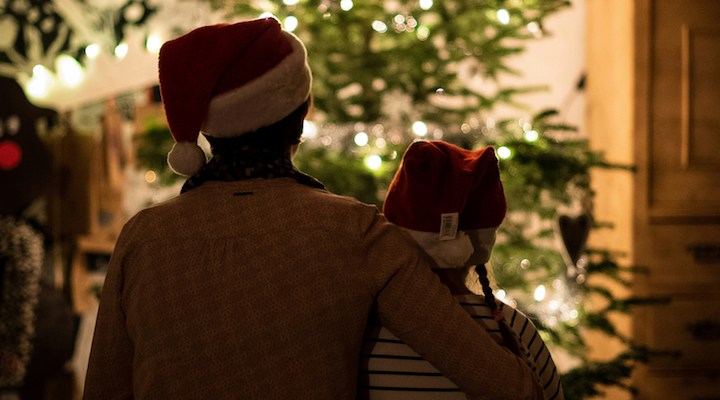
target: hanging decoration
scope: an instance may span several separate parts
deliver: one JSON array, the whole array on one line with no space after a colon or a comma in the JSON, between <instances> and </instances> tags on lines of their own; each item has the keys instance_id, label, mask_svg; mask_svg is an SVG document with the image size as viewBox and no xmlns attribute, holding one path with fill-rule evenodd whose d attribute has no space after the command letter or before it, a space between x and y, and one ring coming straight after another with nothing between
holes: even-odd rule
<instances>
[{"instance_id":1,"label":"hanging decoration","mask_svg":"<svg viewBox=\"0 0 720 400\"><path fill-rule=\"evenodd\" d=\"M127 54L129 44L125 41L128 27L142 27L157 10L146 0L88 1L76 0L8 0L0 4L0 38L0 76L16 79L31 98L41 100L54 90L76 87L82 83L87 66L101 53L110 53L121 59Z\"/></svg>"},{"instance_id":2,"label":"hanging decoration","mask_svg":"<svg viewBox=\"0 0 720 400\"><path fill-rule=\"evenodd\" d=\"M570 266L577 266L580 259L585 252L585 248L592 226L592 217L588 214L584 213L576 216L562 215L558 216L558 227L560 235Z\"/></svg>"}]
</instances>

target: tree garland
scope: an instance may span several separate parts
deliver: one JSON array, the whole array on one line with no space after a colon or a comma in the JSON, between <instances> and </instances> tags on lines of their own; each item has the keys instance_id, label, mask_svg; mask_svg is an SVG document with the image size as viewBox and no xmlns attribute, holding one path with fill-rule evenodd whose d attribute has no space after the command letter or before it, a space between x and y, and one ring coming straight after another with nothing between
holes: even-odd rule
<instances>
[{"instance_id":1,"label":"tree garland","mask_svg":"<svg viewBox=\"0 0 720 400\"><path fill-rule=\"evenodd\" d=\"M9 216L0 216L0 389L18 388L22 385L32 350L32 340L35 329L35 308L38 301L40 276L44 255L42 235L22 220Z\"/></svg>"}]
</instances>

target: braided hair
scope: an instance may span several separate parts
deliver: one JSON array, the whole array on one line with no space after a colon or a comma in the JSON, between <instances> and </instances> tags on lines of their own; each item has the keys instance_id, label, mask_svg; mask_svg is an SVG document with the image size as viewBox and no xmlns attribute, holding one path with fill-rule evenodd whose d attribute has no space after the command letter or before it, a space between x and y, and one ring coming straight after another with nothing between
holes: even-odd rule
<instances>
[{"instance_id":1,"label":"braided hair","mask_svg":"<svg viewBox=\"0 0 720 400\"><path fill-rule=\"evenodd\" d=\"M524 359L528 356L522 350L523 346L521 345L518 337L511 328L507 321L505 320L504 315L498 306L489 281L487 268L485 264L480 264L475 267L480 282L486 303L490 308L492 316L498 324L503 343L502 344L517 356Z\"/></svg>"}]
</instances>

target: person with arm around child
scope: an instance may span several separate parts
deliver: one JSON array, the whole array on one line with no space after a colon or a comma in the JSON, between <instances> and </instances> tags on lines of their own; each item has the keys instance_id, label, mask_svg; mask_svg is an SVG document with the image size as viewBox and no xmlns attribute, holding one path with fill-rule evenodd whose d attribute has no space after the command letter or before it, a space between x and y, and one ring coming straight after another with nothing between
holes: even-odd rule
<instances>
[{"instance_id":1,"label":"person with arm around child","mask_svg":"<svg viewBox=\"0 0 720 400\"><path fill-rule=\"evenodd\" d=\"M167 159L173 170L188 177L179 196L136 213L124 226L111 258L101 298L84 393L85 400L140 399L354 399L360 350L367 319L372 308L385 326L428 359L474 399L541 399L531 369L517 356L493 341L491 335L472 321L431 271L429 263L415 243L373 206L328 192L318 181L294 168L292 161L311 102L311 76L304 44L272 18L201 27L164 44L159 55L159 81L165 112L175 144ZM201 131L213 148L209 162L196 142Z\"/></svg>"}]
</instances>

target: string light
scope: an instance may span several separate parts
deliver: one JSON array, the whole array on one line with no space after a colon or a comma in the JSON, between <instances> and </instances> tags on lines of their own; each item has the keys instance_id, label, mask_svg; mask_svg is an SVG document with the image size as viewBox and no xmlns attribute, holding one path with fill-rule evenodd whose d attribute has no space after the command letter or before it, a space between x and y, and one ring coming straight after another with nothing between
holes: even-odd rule
<instances>
[{"instance_id":1,"label":"string light","mask_svg":"<svg viewBox=\"0 0 720 400\"><path fill-rule=\"evenodd\" d=\"M423 41L427 39L430 35L430 31L428 27L424 26L420 26L417 30L416 34L419 40Z\"/></svg>"},{"instance_id":2,"label":"string light","mask_svg":"<svg viewBox=\"0 0 720 400\"><path fill-rule=\"evenodd\" d=\"M149 170L144 174L144 178L147 183L152 183L156 181L157 179L157 175L153 170Z\"/></svg>"},{"instance_id":3,"label":"string light","mask_svg":"<svg viewBox=\"0 0 720 400\"><path fill-rule=\"evenodd\" d=\"M151 34L148 38L146 42L146 47L149 52L153 54L158 54L162 45L162 40L158 34Z\"/></svg>"},{"instance_id":4,"label":"string light","mask_svg":"<svg viewBox=\"0 0 720 400\"><path fill-rule=\"evenodd\" d=\"M497 150L498 157L501 159L508 159L512 156L512 152L511 149L505 146L500 146Z\"/></svg>"},{"instance_id":5,"label":"string light","mask_svg":"<svg viewBox=\"0 0 720 400\"><path fill-rule=\"evenodd\" d=\"M127 56L129 48L127 43L122 42L116 46L114 50L114 54L118 59L122 59Z\"/></svg>"},{"instance_id":6,"label":"string light","mask_svg":"<svg viewBox=\"0 0 720 400\"><path fill-rule=\"evenodd\" d=\"M100 46L97 44L90 44L85 48L85 52L86 56L90 59L94 59L97 58L100 53Z\"/></svg>"},{"instance_id":7,"label":"string light","mask_svg":"<svg viewBox=\"0 0 720 400\"><path fill-rule=\"evenodd\" d=\"M497 18L500 23L504 25L507 25L510 21L510 16L508 10L507 10L503 8L499 8L497 12Z\"/></svg>"},{"instance_id":8,"label":"string light","mask_svg":"<svg viewBox=\"0 0 720 400\"><path fill-rule=\"evenodd\" d=\"M419 3L420 8L424 10L429 10L433 5L433 0L420 0Z\"/></svg>"},{"instance_id":9,"label":"string light","mask_svg":"<svg viewBox=\"0 0 720 400\"><path fill-rule=\"evenodd\" d=\"M546 295L546 289L544 285L540 285L538 286L537 286L534 292L534 299L539 302L545 299Z\"/></svg>"},{"instance_id":10,"label":"string light","mask_svg":"<svg viewBox=\"0 0 720 400\"><path fill-rule=\"evenodd\" d=\"M364 146L368 144L369 138L366 132L359 132L355 135L354 140L355 144L360 147Z\"/></svg>"},{"instance_id":11,"label":"string light","mask_svg":"<svg viewBox=\"0 0 720 400\"><path fill-rule=\"evenodd\" d=\"M426 124L422 121L415 121L412 125L412 133L419 137L423 137L427 135L428 131L428 128Z\"/></svg>"},{"instance_id":12,"label":"string light","mask_svg":"<svg viewBox=\"0 0 720 400\"><path fill-rule=\"evenodd\" d=\"M382 21L377 20L373 21L371 25L372 29L380 33L384 33L387 32L388 28L386 24Z\"/></svg>"},{"instance_id":13,"label":"string light","mask_svg":"<svg viewBox=\"0 0 720 400\"><path fill-rule=\"evenodd\" d=\"M539 133L535 130L530 130L525 132L524 136L527 142L532 142L536 141L539 137Z\"/></svg>"},{"instance_id":14,"label":"string light","mask_svg":"<svg viewBox=\"0 0 720 400\"><path fill-rule=\"evenodd\" d=\"M32 96L38 98L44 97L48 94L51 82L52 82L52 77L49 71L42 65L38 64L33 67L33 75L27 84L26 87L27 92Z\"/></svg>"},{"instance_id":15,"label":"string light","mask_svg":"<svg viewBox=\"0 0 720 400\"><path fill-rule=\"evenodd\" d=\"M535 37L538 38L542 37L542 30L539 23L535 21L534 21L527 23L527 28L530 33Z\"/></svg>"},{"instance_id":16,"label":"string light","mask_svg":"<svg viewBox=\"0 0 720 400\"><path fill-rule=\"evenodd\" d=\"M340 5L341 9L344 11L348 11L352 9L354 5L352 0L341 0Z\"/></svg>"},{"instance_id":17,"label":"string light","mask_svg":"<svg viewBox=\"0 0 720 400\"><path fill-rule=\"evenodd\" d=\"M294 16L288 16L285 20L283 24L286 31L291 32L295 31L298 25L298 19Z\"/></svg>"},{"instance_id":18,"label":"string light","mask_svg":"<svg viewBox=\"0 0 720 400\"><path fill-rule=\"evenodd\" d=\"M295 5L300 1L298 0L283 0L283 3L290 6Z\"/></svg>"},{"instance_id":19,"label":"string light","mask_svg":"<svg viewBox=\"0 0 720 400\"><path fill-rule=\"evenodd\" d=\"M382 158L378 155L374 155L374 154L366 157L364 161L366 166L370 169L373 170L378 170L382 165Z\"/></svg>"},{"instance_id":20,"label":"string light","mask_svg":"<svg viewBox=\"0 0 720 400\"><path fill-rule=\"evenodd\" d=\"M62 83L69 87L76 87L84 80L84 72L79 62L69 55L60 55L56 60L56 68L60 79Z\"/></svg>"}]
</instances>

